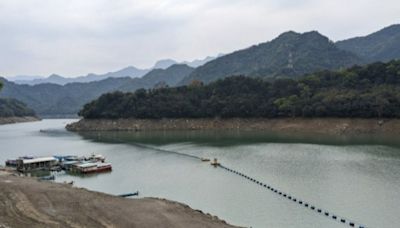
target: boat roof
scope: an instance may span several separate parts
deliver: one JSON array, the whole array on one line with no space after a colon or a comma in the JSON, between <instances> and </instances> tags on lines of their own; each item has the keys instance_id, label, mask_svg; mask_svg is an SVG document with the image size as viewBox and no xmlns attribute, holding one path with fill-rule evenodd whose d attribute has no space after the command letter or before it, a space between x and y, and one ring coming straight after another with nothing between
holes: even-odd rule
<instances>
[{"instance_id":1,"label":"boat roof","mask_svg":"<svg viewBox=\"0 0 400 228\"><path fill-rule=\"evenodd\" d=\"M23 164L28 164L41 162L56 161L57 159L53 157L41 157L37 158L29 159L24 159L22 160Z\"/></svg>"},{"instance_id":2,"label":"boat roof","mask_svg":"<svg viewBox=\"0 0 400 228\"><path fill-rule=\"evenodd\" d=\"M97 166L100 167L107 166L111 166L111 164L109 163L97 163Z\"/></svg>"},{"instance_id":3,"label":"boat roof","mask_svg":"<svg viewBox=\"0 0 400 228\"><path fill-rule=\"evenodd\" d=\"M95 155L93 155L93 157L98 158L105 158L103 155L99 154Z\"/></svg>"},{"instance_id":4,"label":"boat roof","mask_svg":"<svg viewBox=\"0 0 400 228\"><path fill-rule=\"evenodd\" d=\"M64 165L69 164L75 164L80 162L78 161L64 161L63 163Z\"/></svg>"},{"instance_id":5,"label":"boat roof","mask_svg":"<svg viewBox=\"0 0 400 228\"><path fill-rule=\"evenodd\" d=\"M95 163L81 163L83 164L78 164L77 167L84 168L95 166L97 166L97 164Z\"/></svg>"}]
</instances>

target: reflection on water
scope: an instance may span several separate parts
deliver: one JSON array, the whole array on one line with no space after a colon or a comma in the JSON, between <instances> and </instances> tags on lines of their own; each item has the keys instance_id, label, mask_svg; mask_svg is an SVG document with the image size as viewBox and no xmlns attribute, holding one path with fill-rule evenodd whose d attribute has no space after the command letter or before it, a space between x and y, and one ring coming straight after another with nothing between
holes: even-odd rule
<instances>
[{"instance_id":1,"label":"reflection on water","mask_svg":"<svg viewBox=\"0 0 400 228\"><path fill-rule=\"evenodd\" d=\"M316 134L282 133L259 131L230 131L224 130L220 131L210 130L202 131L151 131L129 132L80 132L79 134L85 139L101 142L114 143L118 143L122 142L127 143L132 142L145 144L160 145L190 142L190 143L213 146L228 146L243 145L261 143L302 143L328 145L387 145L400 147L400 141L398 136L365 134L355 135L330 135Z\"/></svg>"},{"instance_id":2,"label":"reflection on water","mask_svg":"<svg viewBox=\"0 0 400 228\"><path fill-rule=\"evenodd\" d=\"M139 190L142 196L167 198L188 204L192 207L216 215L235 225L258 227L344 227L339 223L328 219L269 192L261 187L219 168L212 168L209 164L174 153L167 153L170 151L210 158L216 157L224 164L268 184L308 202L363 223L370 227L400 227L399 207L400 203L400 145L396 137L357 136L353 137L287 134L274 134L262 132L216 131L137 132L70 133L64 130L65 120L45 120L41 122L0 126L0 163L7 159L25 155L89 155L93 153L103 154L113 165L113 172L89 176L72 176L61 173L56 176L56 182L74 181L74 185L112 194L120 194Z\"/></svg>"}]
</instances>

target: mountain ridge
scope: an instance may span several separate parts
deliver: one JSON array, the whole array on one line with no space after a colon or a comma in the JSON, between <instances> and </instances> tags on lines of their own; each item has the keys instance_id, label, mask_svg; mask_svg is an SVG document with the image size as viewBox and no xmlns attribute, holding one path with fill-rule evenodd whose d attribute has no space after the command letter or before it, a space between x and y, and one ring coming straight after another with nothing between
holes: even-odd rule
<instances>
[{"instance_id":1,"label":"mountain ridge","mask_svg":"<svg viewBox=\"0 0 400 228\"><path fill-rule=\"evenodd\" d=\"M90 73L84 76L70 77L64 77L60 75L56 74L52 74L47 77L39 76L34 76L24 75L7 77L7 80L12 81L18 84L37 85L37 84L50 83L56 84L63 85L70 83L79 82L83 83L86 82L98 81L103 80L110 77L114 78L125 77L138 78L142 77L152 70L157 69L166 69L174 65L179 65L184 64L189 66L193 68L200 66L222 55L223 54L218 54L217 57L208 56L203 59L196 59L192 61L188 61L178 62L174 60L170 59L166 59L157 61L154 66L148 69L143 69L137 68L133 66L129 66L116 71L106 72L108 73L100 74Z\"/></svg>"},{"instance_id":2,"label":"mountain ridge","mask_svg":"<svg viewBox=\"0 0 400 228\"><path fill-rule=\"evenodd\" d=\"M394 59L400 59L400 24L394 24L380 30L365 36L361 36L348 39L336 42L336 44L340 49L350 51L367 60L368 62L381 61L385 62Z\"/></svg>"},{"instance_id":3,"label":"mountain ridge","mask_svg":"<svg viewBox=\"0 0 400 228\"><path fill-rule=\"evenodd\" d=\"M20 85L2 78L0 80L4 85L3 89L0 93L0 97L5 98L15 98L25 103L39 115L70 115L78 112L82 105L96 98L104 93L118 90L127 92L136 90L141 88L148 89L153 87L160 83L166 86L175 86L177 82L181 80L194 69L181 63L180 65L174 65L164 70L160 69L156 69L149 72L141 78L132 78L128 77L114 78L107 78L102 80L83 83L81 82L75 82L62 85L49 83L45 83L34 85Z\"/></svg>"},{"instance_id":4,"label":"mountain ridge","mask_svg":"<svg viewBox=\"0 0 400 228\"><path fill-rule=\"evenodd\" d=\"M284 76L294 77L303 75L314 71L339 69L357 64L362 64L363 60L357 56L350 52L338 49L332 41L318 32L314 31L303 33L298 33L291 31L283 33L273 40L248 47L223 56L207 63L197 69L180 83L180 85L188 84L193 80L198 80L207 83L219 79L234 75L257 76L274 78Z\"/></svg>"}]
</instances>

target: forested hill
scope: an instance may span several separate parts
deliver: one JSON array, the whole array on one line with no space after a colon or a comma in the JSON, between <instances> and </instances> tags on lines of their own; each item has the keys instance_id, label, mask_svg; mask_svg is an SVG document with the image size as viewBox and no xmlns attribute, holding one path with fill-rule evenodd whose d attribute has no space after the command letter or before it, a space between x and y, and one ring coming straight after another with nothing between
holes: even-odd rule
<instances>
[{"instance_id":1,"label":"forested hill","mask_svg":"<svg viewBox=\"0 0 400 228\"><path fill-rule=\"evenodd\" d=\"M33 110L29 108L23 103L15 99L8 99L0 98L0 117L20 117L31 116L35 116L35 114ZM2 83L0 80L0 91L2 88Z\"/></svg>"},{"instance_id":2,"label":"forested hill","mask_svg":"<svg viewBox=\"0 0 400 228\"><path fill-rule=\"evenodd\" d=\"M299 80L287 79L278 79L272 82L268 82L258 78L242 77L244 76L226 78L204 86L200 83L193 83L188 86L147 90L141 89L133 93L125 93L119 92L104 94L98 99L85 105L79 114L85 118L190 118L213 117L229 118L234 117L270 117L361 117L366 118L379 117L396 118L400 117L400 61L392 61L388 63L376 63L362 67L353 67L349 69L340 71L325 71L309 75Z\"/></svg>"},{"instance_id":3,"label":"forested hill","mask_svg":"<svg viewBox=\"0 0 400 228\"><path fill-rule=\"evenodd\" d=\"M94 99L98 98L101 94L118 90L123 91L134 91L140 88L152 88L155 86L163 87L168 86L175 86L177 82L181 80L193 71L191 67L179 64L180 65L174 65L164 70L160 69L152 70L141 78L109 78L104 80L85 83L70 83L63 86L49 83L30 86L31 85L19 85L2 78L0 80L4 82L4 87L0 94L1 97L17 99L25 103L30 107L33 108L38 115L75 115L82 108L84 104Z\"/></svg>"},{"instance_id":4,"label":"forested hill","mask_svg":"<svg viewBox=\"0 0 400 228\"><path fill-rule=\"evenodd\" d=\"M340 48L344 50L350 51L365 59L370 62L379 61L389 61L395 59L400 59L400 24L392 25L372 34L362 37L358 37L342 41L337 42L336 45Z\"/></svg>"},{"instance_id":5,"label":"forested hill","mask_svg":"<svg viewBox=\"0 0 400 228\"><path fill-rule=\"evenodd\" d=\"M282 34L272 41L253 46L249 48L234 52L211 61L198 68L181 82L181 85L188 84L193 80L198 80L207 83L226 77L234 75L239 75L265 77L275 78L283 76L288 77L302 76L302 75L325 69L332 70L351 66L363 63L363 60L354 54L340 49L326 37L315 31L301 34L294 32L287 32Z\"/></svg>"}]
</instances>

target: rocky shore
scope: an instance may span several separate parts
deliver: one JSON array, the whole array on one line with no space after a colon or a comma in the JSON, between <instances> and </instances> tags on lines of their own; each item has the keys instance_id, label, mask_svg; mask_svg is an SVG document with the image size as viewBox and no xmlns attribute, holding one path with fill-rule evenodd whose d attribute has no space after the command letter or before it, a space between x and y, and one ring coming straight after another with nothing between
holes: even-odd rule
<instances>
[{"instance_id":1,"label":"rocky shore","mask_svg":"<svg viewBox=\"0 0 400 228\"><path fill-rule=\"evenodd\" d=\"M157 120L147 119L81 119L80 121L67 125L66 128L71 131L140 131L163 130L264 130L274 132L292 132L307 133L332 134L400 134L400 119L369 119L347 118L282 118L276 119L254 118L248 119L235 118L231 119L161 119Z\"/></svg>"},{"instance_id":2,"label":"rocky shore","mask_svg":"<svg viewBox=\"0 0 400 228\"><path fill-rule=\"evenodd\" d=\"M32 116L27 116L23 117L0 117L0 125L9 124L17 123L28 122L39 121L40 119L36 117Z\"/></svg>"},{"instance_id":3,"label":"rocky shore","mask_svg":"<svg viewBox=\"0 0 400 228\"><path fill-rule=\"evenodd\" d=\"M40 182L32 178L15 176L0 170L0 227L144 227L163 227L167 228L171 227L184 228L188 227L229 228L234 226L232 226L214 216L192 209L188 206L183 204L162 199L149 198L137 199L128 199L97 192L90 191L85 189L72 187L72 185L46 182Z\"/></svg>"}]
</instances>

